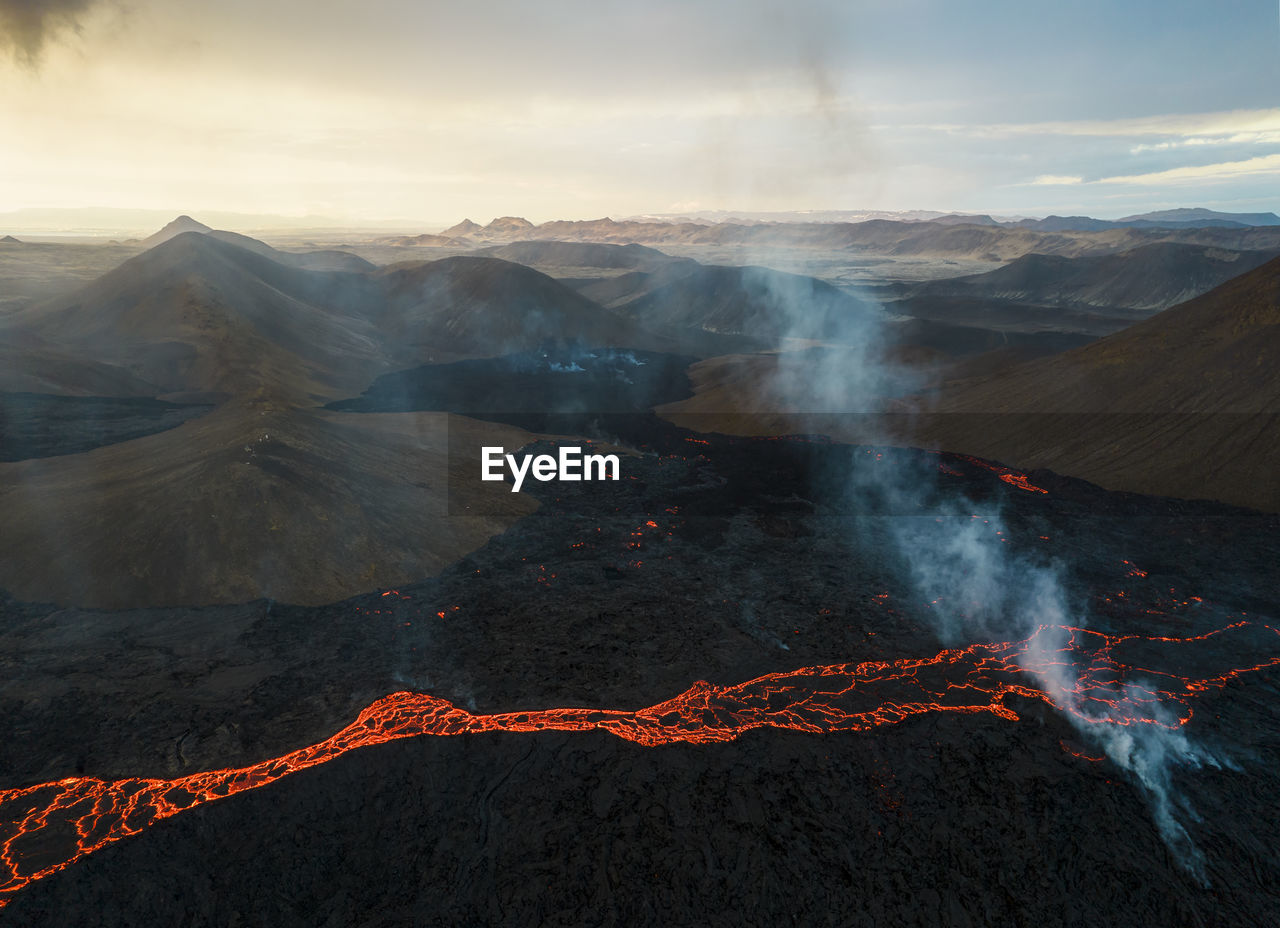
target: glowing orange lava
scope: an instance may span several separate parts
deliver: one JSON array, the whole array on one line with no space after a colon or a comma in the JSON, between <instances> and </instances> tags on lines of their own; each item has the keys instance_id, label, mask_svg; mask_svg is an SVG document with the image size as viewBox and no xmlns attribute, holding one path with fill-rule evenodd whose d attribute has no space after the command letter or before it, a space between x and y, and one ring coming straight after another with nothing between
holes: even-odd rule
<instances>
[{"instance_id":1,"label":"glowing orange lava","mask_svg":"<svg viewBox=\"0 0 1280 928\"><path fill-rule=\"evenodd\" d=\"M448 736L485 732L604 731L646 746L730 741L753 729L768 727L815 733L861 732L929 713L988 714L1016 721L1009 697L1022 697L1048 703L1089 724L1179 726L1191 719L1190 699L1252 671L1280 665L1280 629L1243 621L1208 634L1185 638L1114 636L1067 626L1043 626L1027 640L944 650L930 658L806 667L791 672L768 674L734 686L718 686L702 681L670 700L636 711L565 708L478 715L423 693L397 692L373 702L350 725L324 741L251 766L210 771L167 780L135 778L107 782L93 777L75 777L0 792L0 908L28 884L64 869L87 854L195 806L257 788L362 747L423 735ZM1229 635L1264 635L1278 656L1202 678L1183 677L1149 667L1153 663L1179 665L1179 652L1211 638ZM1045 684L1049 678L1071 681L1066 691ZM1232 653L1260 653L1255 639L1247 646ZM1076 755L1093 762L1101 759L1081 752Z\"/></svg>"},{"instance_id":2,"label":"glowing orange lava","mask_svg":"<svg viewBox=\"0 0 1280 928\"><path fill-rule=\"evenodd\" d=\"M1003 481L1024 490L1047 495L1048 491L1029 482L1025 474L1021 472L966 455L956 455L954 456L995 473Z\"/></svg>"}]
</instances>

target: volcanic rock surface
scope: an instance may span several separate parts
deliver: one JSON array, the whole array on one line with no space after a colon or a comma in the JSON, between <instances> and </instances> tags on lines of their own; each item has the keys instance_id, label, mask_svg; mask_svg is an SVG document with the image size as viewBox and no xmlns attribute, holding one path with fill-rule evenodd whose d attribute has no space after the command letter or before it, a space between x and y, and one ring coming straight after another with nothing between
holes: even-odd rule
<instances>
[{"instance_id":1,"label":"volcanic rock surface","mask_svg":"<svg viewBox=\"0 0 1280 928\"><path fill-rule=\"evenodd\" d=\"M1266 923L1275 906L1279 676L1274 669L1245 676L1197 699L1188 735L1231 763L1174 772L1173 785L1201 816L1188 827L1207 859L1204 889L1159 839L1143 790L1062 716L1035 699L1010 699L1018 719L929 713L870 731L832 735L761 729L728 743L647 748L600 732L429 736L369 748L152 826L18 892L4 911L6 923L387 924L660 920L685 923L950 924L1123 922L1137 925ZM613 431L637 449L618 483L543 487L539 510L437 578L315 609L265 602L200 610L88 612L7 601L3 607L4 651L15 662L1 689L5 784L25 784L72 776L163 776L266 759L329 736L380 694L423 689L479 713L561 707L637 708L666 700L699 679L727 685L768 673L835 662L927 658L939 649L927 604L918 601L882 528L908 512L868 517L848 491L852 477L915 473L933 496L1001 505L1008 546L1037 560L1062 562L1079 619L1108 634L1189 636L1277 609L1276 518L1218 506L1115 494L1043 472L1026 475L1042 492L1016 487L979 462L909 451L692 435L634 415L614 420ZM1178 672L1203 673L1262 659L1209 645Z\"/></svg>"}]
</instances>

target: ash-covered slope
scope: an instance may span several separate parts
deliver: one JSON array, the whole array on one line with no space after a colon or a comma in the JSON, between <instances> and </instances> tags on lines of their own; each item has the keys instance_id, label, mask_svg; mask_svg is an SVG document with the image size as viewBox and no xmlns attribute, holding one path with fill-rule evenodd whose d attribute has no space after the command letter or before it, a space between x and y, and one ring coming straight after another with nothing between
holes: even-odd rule
<instances>
[{"instance_id":1,"label":"ash-covered slope","mask_svg":"<svg viewBox=\"0 0 1280 928\"><path fill-rule=\"evenodd\" d=\"M309 271L280 263L267 256L199 232L185 232L132 259L74 293L14 314L4 320L4 328L29 331L89 361L112 363L166 392L250 393L259 390L301 401L314 393L343 392L366 381L378 365L379 353L367 310L378 294L369 277L359 274Z\"/></svg>"},{"instance_id":2,"label":"ash-covered slope","mask_svg":"<svg viewBox=\"0 0 1280 928\"><path fill-rule=\"evenodd\" d=\"M951 450L971 452L1026 468L1043 467L1091 480L1108 487L1183 497L1203 497L1265 509L1280 509L1280 259L1275 259L1209 292L1111 336L1066 353L1013 368L994 377L953 383L942 389L932 413L918 423L917 437Z\"/></svg>"},{"instance_id":3,"label":"ash-covered slope","mask_svg":"<svg viewBox=\"0 0 1280 928\"><path fill-rule=\"evenodd\" d=\"M209 237L232 244L267 257L280 264L309 270L362 272L373 270L375 265L357 255L342 250L314 250L298 252L282 251L252 237L229 231L216 230L206 233Z\"/></svg>"},{"instance_id":4,"label":"ash-covered slope","mask_svg":"<svg viewBox=\"0 0 1280 928\"><path fill-rule=\"evenodd\" d=\"M54 347L45 340L36 338L29 333L27 338L8 338L16 333L4 332L9 343L0 348L0 393L30 393L75 396L153 397L166 391L159 386L142 379L116 364L93 360Z\"/></svg>"},{"instance_id":5,"label":"ash-covered slope","mask_svg":"<svg viewBox=\"0 0 1280 928\"><path fill-rule=\"evenodd\" d=\"M0 536L0 586L26 599L111 608L226 603L265 597L300 603L319 603L431 575L532 509L532 502L500 485L480 483L477 467L451 473L450 467L478 459L480 442L517 447L529 439L517 430L434 415L360 416L282 408L273 403L232 400L213 412L167 431L83 453L0 465L0 507L7 515ZM445 518L451 498L458 505L489 499L484 516Z\"/></svg>"},{"instance_id":6,"label":"ash-covered slope","mask_svg":"<svg viewBox=\"0 0 1280 928\"><path fill-rule=\"evenodd\" d=\"M150 236L138 243L145 249L151 249L186 233L203 234L267 256L283 264L318 270L351 270L358 271L371 269L373 265L355 255L346 252L333 250L318 250L299 252L286 252L278 250L252 237L231 231L217 230L187 215L181 215Z\"/></svg>"}]
</instances>

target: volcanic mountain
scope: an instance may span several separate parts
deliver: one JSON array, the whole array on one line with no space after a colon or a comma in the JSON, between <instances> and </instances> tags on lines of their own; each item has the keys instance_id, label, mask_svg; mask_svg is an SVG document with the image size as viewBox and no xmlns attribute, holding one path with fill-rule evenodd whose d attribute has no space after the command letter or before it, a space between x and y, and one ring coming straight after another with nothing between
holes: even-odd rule
<instances>
[{"instance_id":1,"label":"volcanic mountain","mask_svg":"<svg viewBox=\"0 0 1280 928\"><path fill-rule=\"evenodd\" d=\"M278 263L309 270L336 270L360 272L373 270L375 265L352 253L340 250L313 250L297 252L282 251L249 236L225 230L215 230L204 234L212 238L229 243L270 258Z\"/></svg>"},{"instance_id":2,"label":"volcanic mountain","mask_svg":"<svg viewBox=\"0 0 1280 928\"><path fill-rule=\"evenodd\" d=\"M521 217L505 216L494 219L476 234L480 237L494 239L512 239L527 236L529 232L535 228L534 224Z\"/></svg>"},{"instance_id":3,"label":"volcanic mountain","mask_svg":"<svg viewBox=\"0 0 1280 928\"><path fill-rule=\"evenodd\" d=\"M301 252L289 252L281 251L247 235L223 230L215 230L185 214L171 221L160 230L142 241L141 245L149 249L189 232L204 234L271 258L280 263L312 270L347 270L358 271L371 270L373 265L357 256L344 251L330 250L316 250Z\"/></svg>"},{"instance_id":4,"label":"volcanic mountain","mask_svg":"<svg viewBox=\"0 0 1280 928\"><path fill-rule=\"evenodd\" d=\"M1026 469L1043 468L1088 479L1109 488L1192 498L1209 498L1260 509L1280 510L1280 343L1280 257L1199 296L1118 333L1069 352L1021 365L992 377L950 383L939 392L930 411L916 423L913 439L950 450L980 455Z\"/></svg>"},{"instance_id":5,"label":"volcanic mountain","mask_svg":"<svg viewBox=\"0 0 1280 928\"><path fill-rule=\"evenodd\" d=\"M306 270L264 245L246 247L240 237L187 231L138 256L74 293L9 314L3 322L7 383L28 390L125 394L221 404L211 412L165 431L80 453L0 464L0 505L9 516L0 539L0 586L26 598L112 607L241 601L264 595L299 602L322 602L428 575L508 525L531 506L500 485L479 483L479 443L518 447L530 438L520 430L431 414L359 415L319 410L323 402L357 394L382 374L427 363L536 350L556 338L582 345L650 349L670 344L532 269L494 258L472 257L398 265L370 272ZM450 504L464 507L497 494L483 515L443 518Z\"/></svg>"},{"instance_id":6,"label":"volcanic mountain","mask_svg":"<svg viewBox=\"0 0 1280 928\"><path fill-rule=\"evenodd\" d=\"M457 237L470 236L482 230L483 227L469 219L464 220L440 233L444 237Z\"/></svg>"},{"instance_id":7,"label":"volcanic mountain","mask_svg":"<svg viewBox=\"0 0 1280 928\"><path fill-rule=\"evenodd\" d=\"M146 248L150 248L168 241L177 236L187 232L207 233L212 232L212 228L184 214L167 223L163 228L142 240L141 244Z\"/></svg>"},{"instance_id":8,"label":"volcanic mountain","mask_svg":"<svg viewBox=\"0 0 1280 928\"><path fill-rule=\"evenodd\" d=\"M311 394L340 393L361 385L380 364L374 330L365 312L376 291L366 275L303 270L203 233L186 231L130 260L76 292L16 313L3 320L6 329L35 333L70 354L118 366L167 393L188 392L242 394L260 390L305 403Z\"/></svg>"},{"instance_id":9,"label":"volcanic mountain","mask_svg":"<svg viewBox=\"0 0 1280 928\"><path fill-rule=\"evenodd\" d=\"M823 339L840 338L850 335L872 310L868 305L820 279L761 267L704 265L689 258L675 257L642 245L538 240L519 242L485 249L480 253L534 266L562 280L593 301L650 329L685 340L693 333L712 333L753 338L771 344L784 337Z\"/></svg>"},{"instance_id":10,"label":"volcanic mountain","mask_svg":"<svg viewBox=\"0 0 1280 928\"><path fill-rule=\"evenodd\" d=\"M283 407L268 400L233 399L207 415L170 430L78 454L0 464L0 504L8 516L0 540L0 585L22 599L104 607L198 605L266 598L316 604L429 576L533 509L534 503L499 484L480 484L476 461L481 443L518 447L530 439L518 430L439 414L355 415ZM450 515L449 506L483 502L483 515Z\"/></svg>"},{"instance_id":11,"label":"volcanic mountain","mask_svg":"<svg viewBox=\"0 0 1280 928\"><path fill-rule=\"evenodd\" d=\"M522 265L488 257L456 256L432 262L391 265L374 275L382 291L384 303L372 316L386 344L404 346L423 360L442 360L444 355L484 357L534 349L547 340L573 340L587 345L671 350L673 343L641 328L637 323L603 308L550 277Z\"/></svg>"}]
</instances>

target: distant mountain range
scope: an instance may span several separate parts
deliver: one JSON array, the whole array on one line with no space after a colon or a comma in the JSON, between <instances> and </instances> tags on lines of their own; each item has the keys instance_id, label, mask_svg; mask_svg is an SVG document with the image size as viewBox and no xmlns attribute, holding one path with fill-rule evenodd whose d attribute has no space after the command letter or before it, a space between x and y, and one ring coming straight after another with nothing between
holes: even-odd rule
<instances>
[{"instance_id":1,"label":"distant mountain range","mask_svg":"<svg viewBox=\"0 0 1280 928\"><path fill-rule=\"evenodd\" d=\"M1067 217L1051 216L1040 219L1024 219L1005 224L1048 231L1064 231L1068 230L1091 231L1114 228L1158 229L1228 228L1269 227L1280 226L1280 217L1273 213L1227 213L1204 209L1186 209L1166 210L1136 215L1112 221L1079 216Z\"/></svg>"},{"instance_id":2,"label":"distant mountain range","mask_svg":"<svg viewBox=\"0 0 1280 928\"><path fill-rule=\"evenodd\" d=\"M876 221L898 223L930 223L944 225L976 225L1044 231L1093 231L1128 228L1153 229L1238 228L1280 226L1280 216L1273 212L1231 213L1202 208L1179 208L1142 213L1111 220L1082 216L1029 217L919 210L809 210L775 211L700 210L679 213L654 213L628 216L617 221L619 225L698 226L848 225ZM126 238L168 221L172 214L160 210L101 208L27 208L0 213L0 234L66 235ZM353 220L321 215L292 216L240 213L212 210L202 212L204 228L235 228L266 231L383 230L404 239L431 234L441 226L409 219ZM547 223L536 224L520 217L504 216L482 225L469 219L438 232L445 237L476 240L523 237L548 238ZM581 220L556 220L552 223L577 223ZM415 244L441 244L428 239Z\"/></svg>"},{"instance_id":3,"label":"distant mountain range","mask_svg":"<svg viewBox=\"0 0 1280 928\"><path fill-rule=\"evenodd\" d=\"M1083 216L1063 216L998 218L987 214L970 214L920 210L841 210L761 211L705 210L676 214L649 214L627 217L628 220L671 223L746 224L773 223L853 223L877 220L1022 227L1052 231L1094 231L1107 228L1166 228L1271 226L1280 225L1280 216L1274 213L1230 213L1200 208L1177 208L1134 215L1115 220L1106 220Z\"/></svg>"},{"instance_id":4,"label":"distant mountain range","mask_svg":"<svg viewBox=\"0 0 1280 928\"><path fill-rule=\"evenodd\" d=\"M445 237L478 246L529 241L642 244L657 248L676 246L712 246L742 249L764 257L770 249L799 249L853 252L901 258L927 257L958 258L1004 263L1030 253L1080 256L1122 251L1155 242L1175 242L1245 251L1280 249L1280 224L1248 225L1225 219L1111 221L1054 217L1003 224L982 215L919 221L877 219L855 222L668 222L603 219L577 221L557 220L534 225L515 217L504 217L480 228L467 220L443 232Z\"/></svg>"},{"instance_id":5,"label":"distant mountain range","mask_svg":"<svg viewBox=\"0 0 1280 928\"><path fill-rule=\"evenodd\" d=\"M94 207L62 208L40 208L36 207L0 212L0 231L19 230L35 234L111 237L119 238L142 235L142 230L153 229L169 221L174 215L173 210ZM337 216L312 214L299 216L264 213L249 213L215 209L198 211L203 220L215 228L237 228L263 231L344 229L393 230L406 231L420 224L406 219L364 220L357 222Z\"/></svg>"},{"instance_id":6,"label":"distant mountain range","mask_svg":"<svg viewBox=\"0 0 1280 928\"><path fill-rule=\"evenodd\" d=\"M1226 213L1200 208L1175 208L1125 217L1118 222L1138 222L1142 221L1161 222L1180 222L1225 221L1248 225L1264 226L1280 224L1280 218L1274 212L1258 213Z\"/></svg>"}]
</instances>

